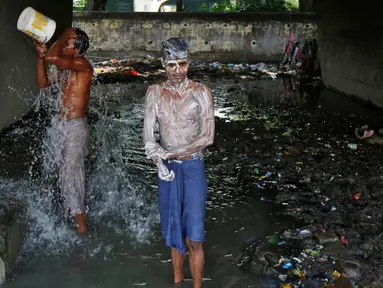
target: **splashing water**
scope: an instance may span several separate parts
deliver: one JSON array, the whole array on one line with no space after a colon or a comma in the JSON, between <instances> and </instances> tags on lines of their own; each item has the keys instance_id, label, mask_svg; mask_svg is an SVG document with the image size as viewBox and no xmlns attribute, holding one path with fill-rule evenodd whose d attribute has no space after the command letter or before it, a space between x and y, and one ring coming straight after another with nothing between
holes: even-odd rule
<instances>
[{"instance_id":1,"label":"splashing water","mask_svg":"<svg viewBox=\"0 0 383 288\"><path fill-rule=\"evenodd\" d=\"M144 154L141 148L140 131L134 132L132 127L140 126L142 121L143 109L142 105L122 104L124 94L117 85L109 86L98 85L92 87L89 114L98 119L90 124L89 154L87 164L87 186L86 193L88 207L87 211L90 224L95 227L106 227L123 236L129 236L132 244L149 243L153 236L152 226L158 222L159 218L154 197L149 196L143 185L133 179L138 178L131 175L135 165L129 162L129 156L128 147L144 160ZM58 164L61 159L61 153L64 142L64 135L60 134L58 130L60 105L60 87L58 85L48 88L42 89L33 106L35 112L39 114L39 123L42 136L37 132L34 140L36 147L29 147L26 151L34 154L29 171L29 175L24 176L24 180L15 182L8 180L2 179L0 186L0 197L4 200L3 194L7 195L6 203L10 205L21 203L25 208L25 212L22 217L28 224L28 230L23 251L27 257L41 253L47 255L59 255L68 254L77 246L87 244L86 238L80 238L63 222L63 215L58 208L61 202L57 183L58 177ZM94 251L88 251L89 258L100 252L103 239L93 239ZM111 250L110 246L103 250L107 252ZM118 110L120 115L112 114Z\"/></svg>"},{"instance_id":2,"label":"splashing water","mask_svg":"<svg viewBox=\"0 0 383 288\"><path fill-rule=\"evenodd\" d=\"M90 177L89 183L90 195L95 196L102 194L104 198L103 201L94 202L92 209L92 215L99 224L105 223L117 233L125 235L129 235L139 242L148 242L151 236L151 226L158 220L157 209L153 200L151 205L149 197L144 197L146 188L140 187L137 181L133 181L130 168L134 168L126 162L127 158L127 146L131 151L137 143L138 135L133 133L132 128L143 119L140 117L135 118L131 115L143 115L142 106L140 112L136 114L132 111L125 111L132 108L130 103L129 107L119 108L120 118L113 116L108 116L108 114L116 115L111 107L102 115L99 110L92 113L98 114L100 118L93 126L94 145L99 145L98 152L98 160L95 166L95 170ZM102 103L102 99L95 98L102 93L102 87L96 87L94 92L92 93L94 102ZM114 96L122 93L116 86ZM143 150L140 157L144 158ZM123 113L129 114L129 122L127 116ZM95 109L96 105L92 105L92 109ZM114 101L118 100L123 101L117 97ZM134 186L130 183L136 182Z\"/></svg>"}]
</instances>

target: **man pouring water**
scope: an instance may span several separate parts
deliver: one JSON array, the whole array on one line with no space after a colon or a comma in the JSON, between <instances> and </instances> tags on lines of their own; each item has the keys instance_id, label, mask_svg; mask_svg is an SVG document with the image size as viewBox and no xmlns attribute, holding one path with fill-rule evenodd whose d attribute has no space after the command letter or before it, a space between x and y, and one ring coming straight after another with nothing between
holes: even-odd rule
<instances>
[{"instance_id":1,"label":"man pouring water","mask_svg":"<svg viewBox=\"0 0 383 288\"><path fill-rule=\"evenodd\" d=\"M74 217L78 232L85 234L86 230L84 205L85 187L85 157L87 152L88 132L87 116L86 111L89 103L90 89L92 83L93 69L91 65L83 56L89 46L89 40L87 34L83 31L77 28L67 28L48 51L44 43L35 41L36 49L38 53L37 74L37 84L39 88L45 88L53 85L59 88L60 98L60 111L58 127L58 131L63 142L59 166L59 183L61 194L64 200L65 215ZM50 64L57 69L52 69L47 76L46 64Z\"/></svg>"}]
</instances>

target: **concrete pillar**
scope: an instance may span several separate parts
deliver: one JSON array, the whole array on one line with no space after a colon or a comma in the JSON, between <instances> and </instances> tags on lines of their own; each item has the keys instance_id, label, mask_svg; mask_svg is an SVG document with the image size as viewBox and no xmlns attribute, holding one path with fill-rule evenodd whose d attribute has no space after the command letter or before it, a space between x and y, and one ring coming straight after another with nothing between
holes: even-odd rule
<instances>
[{"instance_id":1,"label":"concrete pillar","mask_svg":"<svg viewBox=\"0 0 383 288\"><path fill-rule=\"evenodd\" d=\"M176 11L179 12L183 11L183 0L176 0Z\"/></svg>"},{"instance_id":2,"label":"concrete pillar","mask_svg":"<svg viewBox=\"0 0 383 288\"><path fill-rule=\"evenodd\" d=\"M57 22L57 29L53 38L56 39L57 35L62 32L65 28L71 26L72 20L72 8L73 4L72 0L62 0L58 1L46 0L2 0L0 12L0 34L2 37L2 44L0 44L0 76L0 129L10 125L22 116L33 102L38 92L36 85L36 71L37 56L34 47L24 34L17 30L16 24L19 16L26 7L30 6L51 18Z\"/></svg>"},{"instance_id":3,"label":"concrete pillar","mask_svg":"<svg viewBox=\"0 0 383 288\"><path fill-rule=\"evenodd\" d=\"M367 2L363 2L355 0L315 0L314 5L317 15L318 21L319 55L321 63L323 81L326 86L371 102L383 108L383 22L381 12L383 9L383 1L379 0L372 0Z\"/></svg>"}]
</instances>

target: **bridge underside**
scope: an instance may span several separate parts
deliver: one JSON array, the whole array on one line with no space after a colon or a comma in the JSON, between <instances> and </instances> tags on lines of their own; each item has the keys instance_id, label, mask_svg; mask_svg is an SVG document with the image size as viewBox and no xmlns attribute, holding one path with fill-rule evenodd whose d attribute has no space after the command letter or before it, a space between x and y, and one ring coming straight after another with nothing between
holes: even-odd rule
<instances>
[{"instance_id":1,"label":"bridge underside","mask_svg":"<svg viewBox=\"0 0 383 288\"><path fill-rule=\"evenodd\" d=\"M364 2L353 0L314 0L314 7L317 13L319 34L320 55L323 78L325 85L339 91L371 102L383 108L383 22L381 12L383 8L383 0L372 0ZM72 24L72 0L53 1L49 0L3 0L0 15L0 30L4 44L0 46L1 63L0 68L1 77L0 82L0 128L7 126L14 122L26 112L38 92L35 82L36 54L34 47L21 32L17 31L16 27L17 19L24 8L30 6L56 20L58 27L53 40L67 27Z\"/></svg>"},{"instance_id":2,"label":"bridge underside","mask_svg":"<svg viewBox=\"0 0 383 288\"><path fill-rule=\"evenodd\" d=\"M348 0L315 0L315 5L318 21L320 56L323 80L326 85L339 91L373 103L383 108L383 19L382 15L383 7L383 1L379 0L362 1Z\"/></svg>"}]
</instances>

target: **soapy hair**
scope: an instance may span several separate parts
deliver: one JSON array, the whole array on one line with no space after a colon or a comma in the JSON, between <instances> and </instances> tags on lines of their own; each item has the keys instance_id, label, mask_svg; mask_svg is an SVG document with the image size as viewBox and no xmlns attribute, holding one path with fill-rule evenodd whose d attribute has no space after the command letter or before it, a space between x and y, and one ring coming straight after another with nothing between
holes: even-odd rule
<instances>
[{"instance_id":1,"label":"soapy hair","mask_svg":"<svg viewBox=\"0 0 383 288\"><path fill-rule=\"evenodd\" d=\"M163 60L166 62L170 60L183 59L188 58L190 53L189 50L189 46L186 40L181 38L175 37L173 37L163 41Z\"/></svg>"},{"instance_id":2,"label":"soapy hair","mask_svg":"<svg viewBox=\"0 0 383 288\"><path fill-rule=\"evenodd\" d=\"M82 30L81 29L77 29L76 31L77 37L75 40L74 44L74 48L80 50L78 54L83 55L88 50L89 46L89 38L87 34Z\"/></svg>"}]
</instances>

